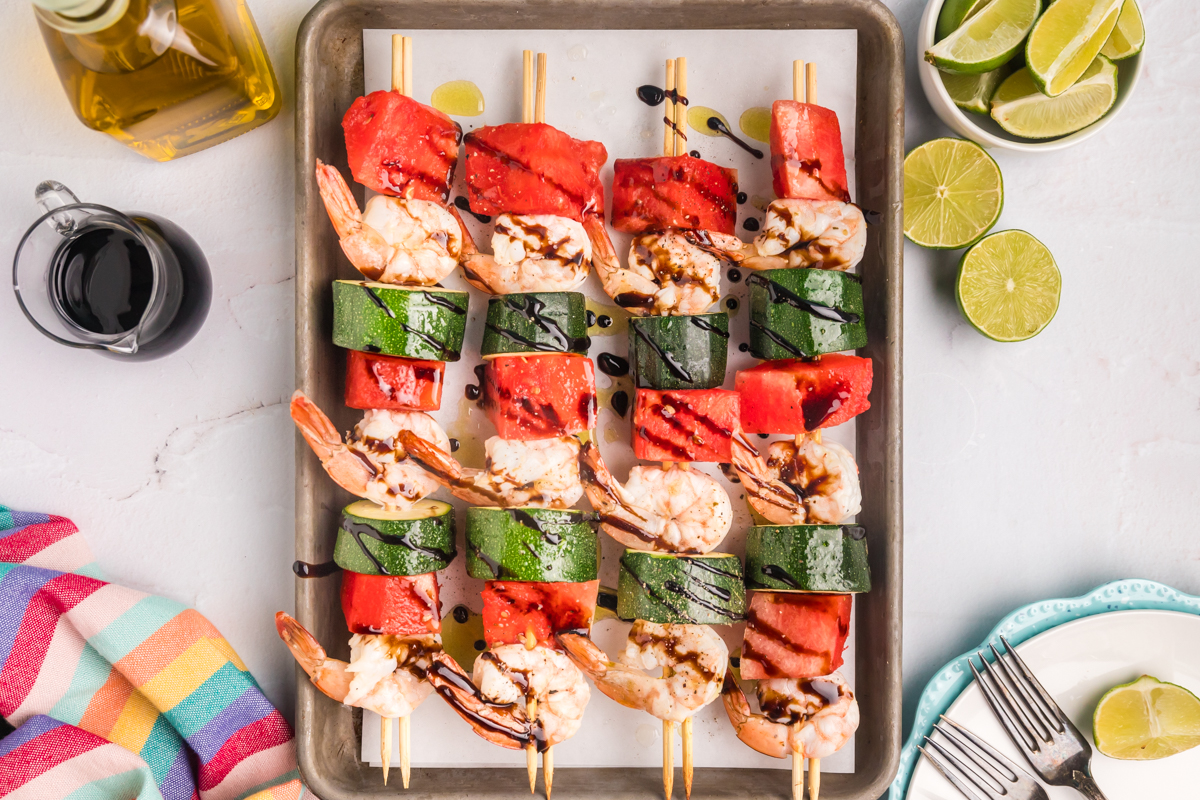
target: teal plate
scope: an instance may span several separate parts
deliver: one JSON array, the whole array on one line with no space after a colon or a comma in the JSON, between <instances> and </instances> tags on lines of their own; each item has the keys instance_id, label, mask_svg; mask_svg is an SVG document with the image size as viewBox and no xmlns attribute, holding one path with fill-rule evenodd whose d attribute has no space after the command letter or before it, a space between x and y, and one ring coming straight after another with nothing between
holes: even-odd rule
<instances>
[{"instance_id":1,"label":"teal plate","mask_svg":"<svg viewBox=\"0 0 1200 800\"><path fill-rule=\"evenodd\" d=\"M1076 619L1116 611L1151 609L1182 612L1200 615L1200 597L1192 596L1160 583L1142 580L1124 580L1103 585L1080 597L1045 600L1021 608L1008 615L993 629L984 642L945 665L926 686L922 693L911 733L901 752L899 770L889 790L888 800L905 800L912 772L920 755L917 746L932 729L934 723L949 707L973 679L967 666L967 658L990 645L1002 646L998 637L1003 635L1015 646L1047 630Z\"/></svg>"}]
</instances>

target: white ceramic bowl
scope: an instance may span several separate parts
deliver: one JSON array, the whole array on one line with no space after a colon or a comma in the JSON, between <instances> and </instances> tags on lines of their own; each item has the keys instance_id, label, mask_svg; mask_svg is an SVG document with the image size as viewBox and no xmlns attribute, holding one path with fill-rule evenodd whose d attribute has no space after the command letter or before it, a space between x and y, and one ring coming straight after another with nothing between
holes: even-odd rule
<instances>
[{"instance_id":1,"label":"white ceramic bowl","mask_svg":"<svg viewBox=\"0 0 1200 800\"><path fill-rule=\"evenodd\" d=\"M1117 62L1118 96L1112 108L1099 120L1086 128L1065 136L1044 140L1021 139L1006 132L990 117L966 112L957 107L946 91L937 69L924 59L924 53L934 44L936 24L945 0L929 0L919 26L917 45L918 71L924 93L937 116L955 132L987 148L993 147L1024 152L1046 152L1060 150L1077 144L1093 136L1114 119L1132 94L1140 76L1143 53Z\"/></svg>"}]
</instances>

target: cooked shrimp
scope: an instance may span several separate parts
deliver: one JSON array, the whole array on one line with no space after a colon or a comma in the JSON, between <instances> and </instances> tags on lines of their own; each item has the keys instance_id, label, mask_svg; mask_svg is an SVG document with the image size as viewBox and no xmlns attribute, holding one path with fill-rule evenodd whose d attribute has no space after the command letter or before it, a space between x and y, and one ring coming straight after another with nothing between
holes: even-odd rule
<instances>
[{"instance_id":1,"label":"cooked shrimp","mask_svg":"<svg viewBox=\"0 0 1200 800\"><path fill-rule=\"evenodd\" d=\"M778 441L770 444L765 461L740 431L732 439L732 463L746 491L747 500L754 509L771 523L784 525L801 524L840 524L861 511L861 496L857 465L848 450L840 444L822 441L811 433L797 437L800 442Z\"/></svg>"},{"instance_id":2,"label":"cooked shrimp","mask_svg":"<svg viewBox=\"0 0 1200 800\"><path fill-rule=\"evenodd\" d=\"M433 418L424 413L374 409L366 411L344 444L340 434L325 414L300 391L295 391L290 404L292 418L330 476L339 485L356 496L366 498L391 510L407 511L418 501L437 490L438 481L423 469L416 459L410 458L398 443L398 434L407 432L448 449L450 440Z\"/></svg>"},{"instance_id":3,"label":"cooked shrimp","mask_svg":"<svg viewBox=\"0 0 1200 800\"><path fill-rule=\"evenodd\" d=\"M745 244L735 236L700 230L673 230L665 232L636 235L632 240L627 268L609 267L598 262L597 269L606 292L621 306L639 315L686 315L704 313L720 296L720 278L723 265L740 261Z\"/></svg>"},{"instance_id":4,"label":"cooked shrimp","mask_svg":"<svg viewBox=\"0 0 1200 800\"><path fill-rule=\"evenodd\" d=\"M866 243L866 222L860 209L851 203L798 199L777 199L768 206L762 230L754 240L753 248L758 254L744 260L742 265L754 269L770 269L792 267L808 267L844 271L856 266L864 255Z\"/></svg>"},{"instance_id":5,"label":"cooked shrimp","mask_svg":"<svg viewBox=\"0 0 1200 800\"><path fill-rule=\"evenodd\" d=\"M578 287L587 278L592 258L592 246L583 224L569 218L551 215L525 215L501 214L496 219L492 240L492 256L478 252L472 243L468 243L462 258L465 278L476 288L494 294L567 291Z\"/></svg>"},{"instance_id":6,"label":"cooked shrimp","mask_svg":"<svg viewBox=\"0 0 1200 800\"><path fill-rule=\"evenodd\" d=\"M428 679L438 694L466 721L478 735L492 743L508 749L522 750L531 742L538 742L538 729L536 725L531 725L523 702L495 702L486 698L453 658L444 652L435 655L428 672Z\"/></svg>"},{"instance_id":7,"label":"cooked shrimp","mask_svg":"<svg viewBox=\"0 0 1200 800\"><path fill-rule=\"evenodd\" d=\"M530 700L537 700L533 731L534 738L548 746L562 742L574 735L580 728L585 708L590 698L590 688L576 665L564 654L540 645L530 649L521 643L496 646L481 654L476 660L473 672L473 682L487 701L503 704L524 702L528 713Z\"/></svg>"},{"instance_id":8,"label":"cooked shrimp","mask_svg":"<svg viewBox=\"0 0 1200 800\"><path fill-rule=\"evenodd\" d=\"M425 678L435 654L441 651L441 636L434 634L400 637L384 635L355 635L350 639L351 659L349 663L329 658L315 638L295 619L283 612L276 613L277 631L315 686L332 699L345 704L371 710L387 718L407 717L433 690Z\"/></svg>"},{"instance_id":9,"label":"cooked shrimp","mask_svg":"<svg viewBox=\"0 0 1200 800\"><path fill-rule=\"evenodd\" d=\"M684 468L664 469L659 466L634 466L624 486L616 481L601 458L598 447L593 440L584 445L581 452L580 474L591 505L598 514L603 530L622 544L633 549L676 553L701 554L709 552L723 540L732 525L732 508L728 495L716 480L701 472Z\"/></svg>"},{"instance_id":10,"label":"cooked shrimp","mask_svg":"<svg viewBox=\"0 0 1200 800\"><path fill-rule=\"evenodd\" d=\"M600 691L623 706L642 710L662 720L680 722L717 698L721 688L721 681L728 664L728 650L723 640L707 625L660 624L639 620L633 625L619 663L611 662L605 653L584 635L569 633L559 634L558 638L573 661L593 680ZM644 672L658 667L673 669L671 677L654 677Z\"/></svg>"},{"instance_id":11,"label":"cooked shrimp","mask_svg":"<svg viewBox=\"0 0 1200 800\"><path fill-rule=\"evenodd\" d=\"M461 221L454 212L434 202L378 195L371 198L362 212L340 172L318 160L316 171L318 186L328 214L338 234L343 251L354 266L368 279L392 284L433 285L450 275L456 267L463 248L464 232Z\"/></svg>"},{"instance_id":12,"label":"cooked shrimp","mask_svg":"<svg viewBox=\"0 0 1200 800\"><path fill-rule=\"evenodd\" d=\"M784 758L794 753L804 758L825 758L836 752L851 738L859 724L859 709L852 690L841 675L835 672L827 676L809 679L775 679L759 681L757 692L762 713L752 713L747 699L731 673L726 673L722 693L724 706L740 740L760 753L777 758Z\"/></svg>"},{"instance_id":13,"label":"cooked shrimp","mask_svg":"<svg viewBox=\"0 0 1200 800\"><path fill-rule=\"evenodd\" d=\"M418 463L439 483L449 488L453 495L473 505L509 507L532 506L551 508L571 508L583 494L579 471L579 440L572 436L533 440L507 440L494 436L485 441L486 470L464 468L450 455L448 445L439 445L422 438L418 433L400 433L399 441L412 459Z\"/></svg>"}]
</instances>

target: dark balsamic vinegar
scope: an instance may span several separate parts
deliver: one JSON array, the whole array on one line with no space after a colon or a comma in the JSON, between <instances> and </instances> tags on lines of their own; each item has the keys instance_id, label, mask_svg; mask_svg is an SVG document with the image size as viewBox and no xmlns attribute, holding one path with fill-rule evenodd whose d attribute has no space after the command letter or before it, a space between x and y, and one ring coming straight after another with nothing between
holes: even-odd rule
<instances>
[{"instance_id":1,"label":"dark balsamic vinegar","mask_svg":"<svg viewBox=\"0 0 1200 800\"><path fill-rule=\"evenodd\" d=\"M96 334L115 335L126 333L136 328L152 298L154 276L151 254L138 238L119 228L94 226L66 241L55 255L51 270L54 294L60 309L75 325Z\"/></svg>"}]
</instances>

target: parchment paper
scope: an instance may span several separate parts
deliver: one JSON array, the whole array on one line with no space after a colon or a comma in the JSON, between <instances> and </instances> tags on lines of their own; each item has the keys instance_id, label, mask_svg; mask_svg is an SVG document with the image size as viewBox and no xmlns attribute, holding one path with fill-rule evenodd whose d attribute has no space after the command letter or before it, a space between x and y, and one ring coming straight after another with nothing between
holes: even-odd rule
<instances>
[{"instance_id":1,"label":"parchment paper","mask_svg":"<svg viewBox=\"0 0 1200 800\"><path fill-rule=\"evenodd\" d=\"M435 87L452 80L472 80L483 91L486 111L479 117L455 117L465 130L520 120L522 49L548 53L546 121L573 136L604 142L610 156L601 177L611 187L613 159L661 155L663 106L652 108L636 99L635 89L642 84L663 85L666 58L688 57L688 95L692 106L707 106L722 113L739 136L738 120L744 110L792 96L792 59L818 63L819 103L838 112L853 197L857 34L854 30L528 31L412 31L364 30L365 81L367 92L390 88L391 33L414 36L414 98L427 104ZM661 765L661 722L645 713L620 706L593 689L580 732L554 749L558 766L651 767ZM472 734L464 722L440 699L432 695L413 713L411 755L416 767L525 766L525 754L497 747ZM488 297L472 288L466 340L461 360L447 365L442 409L432 414L461 445L456 457L467 466L482 467L484 442L495 430L462 392L474 381ZM688 147L710 162L738 168L740 189L750 197L739 209L739 235L748 240L755 235L741 227L746 218L762 219L761 206L773 199L768 145L752 141L766 156L759 161L726 139L704 136L688 128ZM737 740L719 699L694 716L694 755L697 766L790 769L790 761L764 757ZM630 443L630 414L619 418L608 403L614 390L634 393L630 379L613 379L597 371L602 453L618 480L635 464ZM721 304L710 310L729 310L731 335L726 388L733 388L734 372L759 363L736 346L749 340L745 285L724 279ZM626 327L593 273L579 290L618 321L610 329L592 328L592 359L604 351L627 356ZM440 574L443 613L461 602L478 611L482 581L467 578L462 555ZM695 466L722 481L736 509L733 527L718 549L744 556L745 531L752 523L739 485L726 482L715 464ZM614 657L622 647L629 624L607 619L594 627L593 636ZM378 715L364 712L362 758L373 765L380 762ZM603 534L602 584L614 586L622 547ZM824 772L853 772L853 741L821 763ZM854 422L826 431L828 438L854 449ZM490 228L464 214L481 249L489 252ZM740 646L743 625L717 627L732 650ZM854 646L850 644L841 673L854 685ZM629 236L611 232L620 258L628 256ZM452 196L465 195L461 157ZM469 289L457 272L442 284L452 289ZM460 530L464 528L463 504L455 500ZM400 763L396 741L391 764Z\"/></svg>"}]
</instances>

